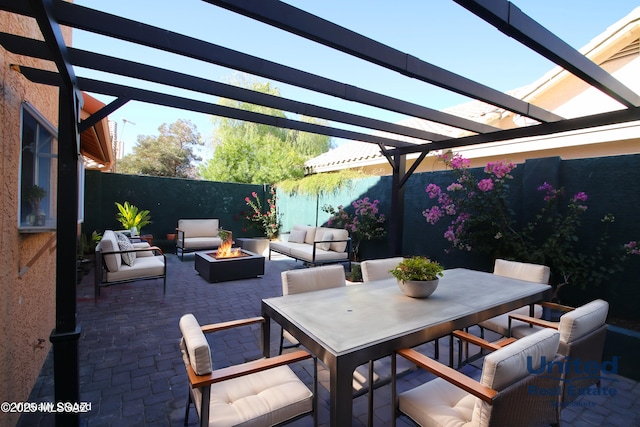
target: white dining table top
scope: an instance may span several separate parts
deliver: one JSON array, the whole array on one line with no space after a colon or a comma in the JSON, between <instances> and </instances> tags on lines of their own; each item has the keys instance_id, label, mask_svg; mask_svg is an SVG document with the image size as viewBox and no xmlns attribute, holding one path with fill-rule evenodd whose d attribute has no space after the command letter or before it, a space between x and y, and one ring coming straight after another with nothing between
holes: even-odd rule
<instances>
[{"instance_id":1,"label":"white dining table top","mask_svg":"<svg viewBox=\"0 0 640 427\"><path fill-rule=\"evenodd\" d=\"M487 313L493 308L529 297L548 290L551 286L502 277L488 273L465 269L454 269L445 271L435 292L427 298L418 299L405 296L398 287L395 278L356 285L266 299L262 303L269 306L328 350L337 355L358 350L380 342L479 313Z\"/></svg>"}]
</instances>

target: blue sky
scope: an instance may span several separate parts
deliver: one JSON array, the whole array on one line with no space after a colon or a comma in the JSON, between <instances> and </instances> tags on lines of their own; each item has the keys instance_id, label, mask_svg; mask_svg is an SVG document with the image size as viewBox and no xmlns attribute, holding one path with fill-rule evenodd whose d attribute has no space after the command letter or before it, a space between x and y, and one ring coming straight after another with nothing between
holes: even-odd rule
<instances>
[{"instance_id":1,"label":"blue sky","mask_svg":"<svg viewBox=\"0 0 640 427\"><path fill-rule=\"evenodd\" d=\"M502 91L513 89L532 82L554 67L554 64L501 33L454 2L447 0L403 0L392 2L385 0L287 0L293 5L433 64ZM284 32L197 0L168 1L164 0L111 0L107 2L92 0L75 0L76 4L94 8L181 33L276 62L433 108L440 109L466 102L467 98L397 74ZM513 0L514 4L577 50L640 5L636 0L617 0L610 2L598 0ZM234 77L235 71L76 30L73 35L73 46L187 73L227 83ZM213 129L211 116L146 104L131 102L109 116L118 123L126 152L130 152L138 135L155 135L159 126L182 118L191 120L206 140L210 140ZM404 116L314 93L273 81L282 96L391 121L400 121ZM78 76L101 78L118 83L142 86L140 82L88 70L76 69ZM142 87L185 96L185 91L144 83ZM186 95L215 103L217 98L192 94ZM110 102L111 98L100 95L95 96L104 102Z\"/></svg>"}]
</instances>

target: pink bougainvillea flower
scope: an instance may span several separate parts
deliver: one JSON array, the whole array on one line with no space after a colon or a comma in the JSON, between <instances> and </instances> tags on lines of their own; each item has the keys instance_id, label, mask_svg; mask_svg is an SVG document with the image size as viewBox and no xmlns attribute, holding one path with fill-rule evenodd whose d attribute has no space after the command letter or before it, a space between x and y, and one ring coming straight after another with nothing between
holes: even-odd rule
<instances>
[{"instance_id":1,"label":"pink bougainvillea flower","mask_svg":"<svg viewBox=\"0 0 640 427\"><path fill-rule=\"evenodd\" d=\"M494 186L493 181L489 178L482 180L478 182L478 189L484 192L490 191L492 190Z\"/></svg>"},{"instance_id":2,"label":"pink bougainvillea flower","mask_svg":"<svg viewBox=\"0 0 640 427\"><path fill-rule=\"evenodd\" d=\"M425 190L428 194L430 199L433 199L438 197L441 193L441 189L438 185L431 183L426 187L426 190Z\"/></svg>"},{"instance_id":3,"label":"pink bougainvillea flower","mask_svg":"<svg viewBox=\"0 0 640 427\"><path fill-rule=\"evenodd\" d=\"M588 199L588 197L586 193L584 192L579 192L573 196L573 200L574 202L581 201L587 201Z\"/></svg>"}]
</instances>

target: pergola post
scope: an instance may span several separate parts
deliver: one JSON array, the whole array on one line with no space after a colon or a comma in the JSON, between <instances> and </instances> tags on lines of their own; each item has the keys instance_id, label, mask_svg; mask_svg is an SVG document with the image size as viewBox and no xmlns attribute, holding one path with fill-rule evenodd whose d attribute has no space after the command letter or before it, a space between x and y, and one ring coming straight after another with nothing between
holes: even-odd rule
<instances>
[{"instance_id":1,"label":"pergola post","mask_svg":"<svg viewBox=\"0 0 640 427\"><path fill-rule=\"evenodd\" d=\"M53 347L54 369L54 394L56 402L79 402L79 366L78 343L81 328L76 324L76 296L77 270L76 266L78 214L78 169L79 135L77 131L77 115L78 107L75 89L61 86L59 92L58 164L57 203L56 299L56 325L50 336ZM57 412L55 418L57 426L68 426L79 425L79 414L72 412Z\"/></svg>"},{"instance_id":2,"label":"pergola post","mask_svg":"<svg viewBox=\"0 0 640 427\"><path fill-rule=\"evenodd\" d=\"M390 223L390 247L391 253L395 256L401 255L403 248L403 231L404 209L404 197L405 193L404 186L404 179L406 172L406 154L400 154L396 152L392 157L393 172L392 177L391 206Z\"/></svg>"}]
</instances>

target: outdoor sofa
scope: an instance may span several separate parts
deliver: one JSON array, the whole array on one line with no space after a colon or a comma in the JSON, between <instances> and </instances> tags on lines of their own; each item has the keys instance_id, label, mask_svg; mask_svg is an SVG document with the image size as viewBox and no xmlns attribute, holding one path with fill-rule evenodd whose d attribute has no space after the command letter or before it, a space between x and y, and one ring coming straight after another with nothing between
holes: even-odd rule
<instances>
[{"instance_id":1,"label":"outdoor sofa","mask_svg":"<svg viewBox=\"0 0 640 427\"><path fill-rule=\"evenodd\" d=\"M305 263L305 265L312 266L334 263L347 263L349 272L351 269L351 239L348 234L348 230L322 227L318 227L302 225L293 225L287 241L271 241L269 245L269 259L271 259L271 252L277 252Z\"/></svg>"}]
</instances>

